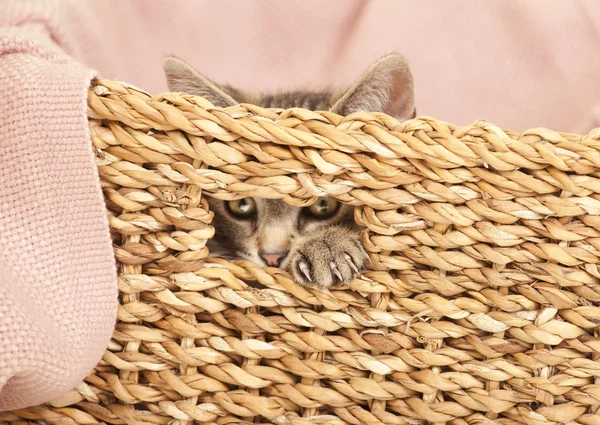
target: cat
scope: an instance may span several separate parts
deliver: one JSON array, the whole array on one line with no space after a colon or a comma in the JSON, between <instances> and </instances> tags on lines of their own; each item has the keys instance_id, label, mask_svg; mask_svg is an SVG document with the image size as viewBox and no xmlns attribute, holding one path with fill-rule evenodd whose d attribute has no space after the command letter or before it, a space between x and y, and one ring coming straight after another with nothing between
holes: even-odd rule
<instances>
[{"instance_id":1,"label":"cat","mask_svg":"<svg viewBox=\"0 0 600 425\"><path fill-rule=\"evenodd\" d=\"M281 200L248 198L232 201L225 201L208 197L209 205L214 213L215 237L209 243L209 248L213 254L226 257L250 260L260 266L278 267L287 270L298 284L326 289L335 283L349 283L367 264L368 256L361 242L361 234L353 218L353 207L328 197L318 198L313 205L306 207L294 207ZM204 97L215 106L224 108L242 103L249 103L265 107L284 108L299 107L312 110L328 110L344 116L358 111L373 112L383 112L402 120L415 117L413 78L405 58L397 54L389 54L374 62L353 85L344 90L322 91L293 91L271 94L247 91L216 83L202 75L184 61L172 56L165 59L164 70L170 91L187 93Z\"/></svg>"}]
</instances>

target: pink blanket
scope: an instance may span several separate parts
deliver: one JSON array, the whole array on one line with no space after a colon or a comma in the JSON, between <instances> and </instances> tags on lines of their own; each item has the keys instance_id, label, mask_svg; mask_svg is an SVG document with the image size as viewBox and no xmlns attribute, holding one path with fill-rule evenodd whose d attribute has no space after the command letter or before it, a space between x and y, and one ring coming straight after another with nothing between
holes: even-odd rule
<instances>
[{"instance_id":1,"label":"pink blanket","mask_svg":"<svg viewBox=\"0 0 600 425\"><path fill-rule=\"evenodd\" d=\"M272 90L289 86L345 84L353 80L372 60L393 49L405 55L410 61L416 82L418 112L463 125L482 118L519 131L538 125L566 131L586 132L600 121L600 86L597 82L600 71L600 4L595 0L552 2L545 0L487 0L433 0L426 2L407 0L265 0L257 3L226 0L172 0L165 2L146 0L0 0L0 247L0 411L48 401L71 388L93 368L108 343L116 315L116 277L102 197L87 134L85 95L94 68L106 77L126 81L154 93L166 90L161 64L165 54L174 53L217 80L245 87Z\"/></svg>"},{"instance_id":2,"label":"pink blanket","mask_svg":"<svg viewBox=\"0 0 600 425\"><path fill-rule=\"evenodd\" d=\"M4 2L0 11L0 82L0 400L0 411L44 402L69 390L94 367L108 343L114 327L117 303L116 274L104 204L87 131L86 94L93 72L75 62L54 46L46 27L40 23L24 24L19 27L7 28L35 16L25 7L6 11Z\"/></svg>"}]
</instances>

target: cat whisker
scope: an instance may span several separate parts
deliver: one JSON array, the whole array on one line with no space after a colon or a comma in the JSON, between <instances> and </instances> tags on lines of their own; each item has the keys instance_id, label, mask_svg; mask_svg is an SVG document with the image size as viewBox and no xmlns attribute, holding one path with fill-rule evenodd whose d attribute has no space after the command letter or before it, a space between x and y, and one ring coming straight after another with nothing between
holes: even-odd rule
<instances>
[{"instance_id":1,"label":"cat whisker","mask_svg":"<svg viewBox=\"0 0 600 425\"><path fill-rule=\"evenodd\" d=\"M339 280L341 282L343 282L343 278L335 262L331 261L330 261L329 265L331 270L334 274Z\"/></svg>"}]
</instances>

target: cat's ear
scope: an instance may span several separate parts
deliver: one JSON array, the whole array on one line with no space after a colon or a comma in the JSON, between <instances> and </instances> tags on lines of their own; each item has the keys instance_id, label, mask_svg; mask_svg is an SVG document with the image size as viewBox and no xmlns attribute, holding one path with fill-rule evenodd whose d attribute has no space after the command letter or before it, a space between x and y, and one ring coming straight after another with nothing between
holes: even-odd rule
<instances>
[{"instance_id":1,"label":"cat's ear","mask_svg":"<svg viewBox=\"0 0 600 425\"><path fill-rule=\"evenodd\" d=\"M203 97L211 102L214 106L221 107L226 107L238 104L234 99L217 85L202 75L187 63L175 57L171 56L166 58L163 68L165 73L169 90L175 92L182 92Z\"/></svg>"},{"instance_id":2,"label":"cat's ear","mask_svg":"<svg viewBox=\"0 0 600 425\"><path fill-rule=\"evenodd\" d=\"M392 54L383 57L372 64L363 74L342 96L332 107L332 111L340 115L347 115L357 111L374 112L382 112L400 119L414 118L416 114L414 99L414 81L407 61L402 55Z\"/></svg>"}]
</instances>

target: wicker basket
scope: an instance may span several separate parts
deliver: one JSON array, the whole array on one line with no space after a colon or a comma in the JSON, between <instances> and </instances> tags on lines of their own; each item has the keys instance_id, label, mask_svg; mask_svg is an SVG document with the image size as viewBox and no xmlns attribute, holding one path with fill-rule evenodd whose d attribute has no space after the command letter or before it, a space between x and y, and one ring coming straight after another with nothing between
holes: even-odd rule
<instances>
[{"instance_id":1,"label":"wicker basket","mask_svg":"<svg viewBox=\"0 0 600 425\"><path fill-rule=\"evenodd\" d=\"M536 129L520 134L480 121L463 128L425 117L402 123L381 113L360 113L344 118L328 112L264 109L250 104L221 110L199 97L170 94L154 97L123 83L100 81L89 92L90 125L120 268L121 307L113 340L93 374L71 392L47 405L0 415L0 420L15 423L33 421L56 424L226 424L230 423L415 425L420 424L600 424L600 129L583 136ZM293 205L304 205L325 194L356 206L355 218L365 229L364 244L371 256L371 269L349 286L323 292L297 286L282 269L262 269L249 262L211 258L205 244L214 232L203 192L229 199L244 197L282 198ZM244 283L257 280L266 289L257 289Z\"/></svg>"}]
</instances>

